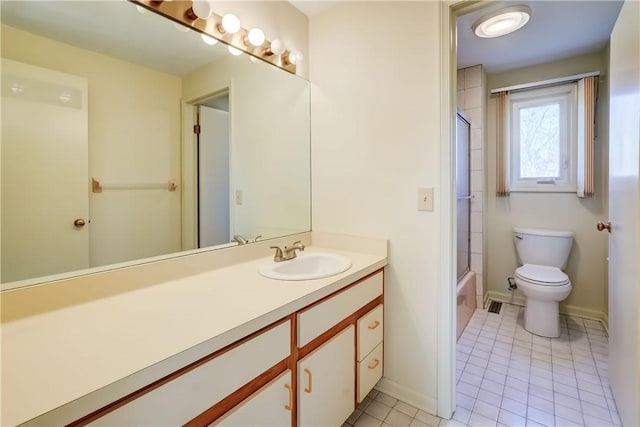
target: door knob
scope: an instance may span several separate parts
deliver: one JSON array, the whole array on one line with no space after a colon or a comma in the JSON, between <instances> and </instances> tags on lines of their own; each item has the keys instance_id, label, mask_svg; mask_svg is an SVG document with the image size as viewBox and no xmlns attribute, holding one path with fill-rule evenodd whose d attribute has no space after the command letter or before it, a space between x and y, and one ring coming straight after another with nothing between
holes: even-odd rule
<instances>
[{"instance_id":1,"label":"door knob","mask_svg":"<svg viewBox=\"0 0 640 427\"><path fill-rule=\"evenodd\" d=\"M609 233L611 233L612 227L611 222L608 222L605 224L600 221L599 221L596 226L598 231L602 231L606 229Z\"/></svg>"},{"instance_id":2,"label":"door knob","mask_svg":"<svg viewBox=\"0 0 640 427\"><path fill-rule=\"evenodd\" d=\"M81 228L86 225L86 221L84 219L80 218L76 219L75 219L73 223L76 228Z\"/></svg>"}]
</instances>

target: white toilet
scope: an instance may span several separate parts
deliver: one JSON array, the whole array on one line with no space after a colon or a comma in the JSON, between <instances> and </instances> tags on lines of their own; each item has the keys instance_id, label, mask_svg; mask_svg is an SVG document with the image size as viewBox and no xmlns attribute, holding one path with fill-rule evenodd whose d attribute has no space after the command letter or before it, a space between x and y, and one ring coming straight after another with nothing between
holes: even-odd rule
<instances>
[{"instance_id":1,"label":"white toilet","mask_svg":"<svg viewBox=\"0 0 640 427\"><path fill-rule=\"evenodd\" d=\"M572 286L568 276L561 270L565 268L573 243L573 233L569 231L547 230L523 228L514 228L514 238L516 250L521 267L517 268L515 274L515 281L519 290L523 292L526 298L524 323L525 329L534 334L545 337L560 337L559 316L559 302L565 299L571 292Z\"/></svg>"}]
</instances>

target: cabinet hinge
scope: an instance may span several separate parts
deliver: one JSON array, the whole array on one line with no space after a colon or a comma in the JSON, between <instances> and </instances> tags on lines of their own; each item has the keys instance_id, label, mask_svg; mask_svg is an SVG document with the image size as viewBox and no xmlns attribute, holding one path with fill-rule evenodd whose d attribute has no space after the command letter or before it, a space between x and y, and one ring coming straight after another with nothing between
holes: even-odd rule
<instances>
[{"instance_id":1,"label":"cabinet hinge","mask_svg":"<svg viewBox=\"0 0 640 427\"><path fill-rule=\"evenodd\" d=\"M195 126L194 124L194 134L199 135L201 130L201 129L200 125L196 124Z\"/></svg>"}]
</instances>

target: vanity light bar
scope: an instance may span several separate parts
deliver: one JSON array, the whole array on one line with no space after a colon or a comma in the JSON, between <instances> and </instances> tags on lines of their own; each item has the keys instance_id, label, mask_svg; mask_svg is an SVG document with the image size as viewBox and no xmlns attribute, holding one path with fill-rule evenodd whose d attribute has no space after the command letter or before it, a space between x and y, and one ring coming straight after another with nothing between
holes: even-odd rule
<instances>
[{"instance_id":1,"label":"vanity light bar","mask_svg":"<svg viewBox=\"0 0 640 427\"><path fill-rule=\"evenodd\" d=\"M173 21L191 28L203 34L211 37L225 44L278 67L293 74L297 74L295 61L290 60L291 53L286 50L272 49L272 43L265 39L261 46L256 46L245 42L249 36L249 31L241 26L236 33L231 33L221 28L223 17L212 12L207 19L198 18L192 7L195 2L178 0L169 1L159 0L127 0L163 16ZM278 40L274 40L273 44L278 46L282 43Z\"/></svg>"}]
</instances>

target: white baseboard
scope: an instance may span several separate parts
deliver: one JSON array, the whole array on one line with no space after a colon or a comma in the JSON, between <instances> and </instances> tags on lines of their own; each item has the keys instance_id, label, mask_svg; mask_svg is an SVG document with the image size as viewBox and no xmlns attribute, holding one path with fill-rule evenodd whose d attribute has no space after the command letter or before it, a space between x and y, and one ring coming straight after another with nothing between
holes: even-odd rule
<instances>
[{"instance_id":1,"label":"white baseboard","mask_svg":"<svg viewBox=\"0 0 640 427\"><path fill-rule=\"evenodd\" d=\"M608 318L606 313L600 311L569 305L560 304L559 311L563 314L601 322L606 330L608 325ZM485 304L489 299L500 302L513 304L521 306L525 306L525 297L517 294L513 295L509 293L493 291L488 291L487 294Z\"/></svg>"},{"instance_id":2,"label":"white baseboard","mask_svg":"<svg viewBox=\"0 0 640 427\"><path fill-rule=\"evenodd\" d=\"M437 401L430 397L403 386L384 377L376 384L375 389L380 391L402 401L433 415L437 415Z\"/></svg>"}]
</instances>

